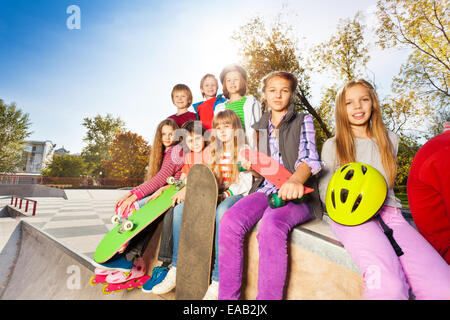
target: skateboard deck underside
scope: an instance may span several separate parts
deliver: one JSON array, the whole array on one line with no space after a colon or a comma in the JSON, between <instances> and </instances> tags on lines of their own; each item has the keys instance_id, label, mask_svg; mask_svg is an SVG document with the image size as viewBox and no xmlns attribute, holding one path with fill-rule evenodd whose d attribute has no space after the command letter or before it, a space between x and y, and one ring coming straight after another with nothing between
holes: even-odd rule
<instances>
[{"instance_id":1,"label":"skateboard deck underside","mask_svg":"<svg viewBox=\"0 0 450 320\"><path fill-rule=\"evenodd\" d=\"M240 152L243 157L251 162L252 169L262 175L274 185L278 188L281 188L282 184L288 180L292 175L289 171L278 162L272 158L263 153L259 152L255 150L248 149L244 149Z\"/></svg>"},{"instance_id":2,"label":"skateboard deck underside","mask_svg":"<svg viewBox=\"0 0 450 320\"><path fill-rule=\"evenodd\" d=\"M265 178L279 189L292 175L288 170L277 161L271 157L263 153L256 150L247 149L243 149L241 152L241 156L251 162L251 168ZM305 186L304 189L304 194L310 193L314 190Z\"/></svg>"},{"instance_id":3,"label":"skateboard deck underside","mask_svg":"<svg viewBox=\"0 0 450 320\"><path fill-rule=\"evenodd\" d=\"M197 300L202 299L209 285L214 237L215 214L217 203L218 191L217 182L211 170L207 166L200 164L196 164L190 169L187 180L186 192L186 196L184 204L180 235L178 255L176 286L176 299L181 300Z\"/></svg>"},{"instance_id":4,"label":"skateboard deck underside","mask_svg":"<svg viewBox=\"0 0 450 320\"><path fill-rule=\"evenodd\" d=\"M119 233L119 229L121 228L121 224L116 225L115 227L106 234L99 244L94 255L94 260L98 263L102 263L107 261L114 256L121 246L128 242L138 234L162 214L168 210L172 204L172 199L170 198L179 191L172 185L167 189L156 199L149 202L132 214L128 219L133 222L134 226L132 230Z\"/></svg>"}]
</instances>

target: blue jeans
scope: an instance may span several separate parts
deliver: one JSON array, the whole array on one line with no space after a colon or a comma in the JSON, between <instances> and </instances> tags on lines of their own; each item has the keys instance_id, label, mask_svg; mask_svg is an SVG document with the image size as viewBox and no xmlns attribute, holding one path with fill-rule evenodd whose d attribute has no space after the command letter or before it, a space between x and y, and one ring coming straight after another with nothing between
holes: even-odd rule
<instances>
[{"instance_id":1,"label":"blue jeans","mask_svg":"<svg viewBox=\"0 0 450 320\"><path fill-rule=\"evenodd\" d=\"M215 254L214 265L212 273L212 281L219 281L219 271L218 264L219 250L218 246L219 232L219 224L222 217L226 211L230 208L238 201L244 197L241 195L235 195L227 198L219 204L216 210L215 223ZM179 204L174 208L173 225L173 251L172 264L175 268L177 265L177 260L179 241L181 225L181 221L183 209L184 202Z\"/></svg>"}]
</instances>

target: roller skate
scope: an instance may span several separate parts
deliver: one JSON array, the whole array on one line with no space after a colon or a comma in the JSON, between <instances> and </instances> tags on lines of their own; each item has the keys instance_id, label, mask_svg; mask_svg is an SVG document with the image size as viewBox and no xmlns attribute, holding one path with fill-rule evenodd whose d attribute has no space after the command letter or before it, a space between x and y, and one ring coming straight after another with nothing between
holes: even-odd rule
<instances>
[{"instance_id":1,"label":"roller skate","mask_svg":"<svg viewBox=\"0 0 450 320\"><path fill-rule=\"evenodd\" d=\"M146 269L144 260L141 258L134 260L133 266L130 272L124 272L112 273L107 276L105 280L107 284L103 287L102 291L104 294L108 294L114 291L120 291L124 289L130 290L138 286L142 286L145 281L141 284L142 278L145 277Z\"/></svg>"},{"instance_id":2,"label":"roller skate","mask_svg":"<svg viewBox=\"0 0 450 320\"><path fill-rule=\"evenodd\" d=\"M108 275L116 273L120 273L120 271L114 271L97 268L96 268L94 272L96 274L90 278L89 283L92 286L94 286L98 284L103 284L107 282L106 279L108 276Z\"/></svg>"}]
</instances>

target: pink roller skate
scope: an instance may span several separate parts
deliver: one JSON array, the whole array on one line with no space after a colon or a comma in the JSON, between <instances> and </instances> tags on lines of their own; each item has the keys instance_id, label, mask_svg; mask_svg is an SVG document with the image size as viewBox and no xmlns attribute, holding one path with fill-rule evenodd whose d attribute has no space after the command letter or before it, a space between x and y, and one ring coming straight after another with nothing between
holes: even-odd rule
<instances>
[{"instance_id":1,"label":"pink roller skate","mask_svg":"<svg viewBox=\"0 0 450 320\"><path fill-rule=\"evenodd\" d=\"M124 289L131 290L136 287L140 288L152 277L147 275L143 275L143 276L129 280L129 281L123 283L109 284L104 286L102 290L103 295L104 294L109 294L114 291L118 292L124 290Z\"/></svg>"},{"instance_id":2,"label":"pink roller skate","mask_svg":"<svg viewBox=\"0 0 450 320\"><path fill-rule=\"evenodd\" d=\"M89 283L92 286L94 286L98 284L103 284L107 282L106 279L108 276L108 275L116 273L120 273L120 271L113 271L96 268L94 272L96 274L90 278Z\"/></svg>"},{"instance_id":3,"label":"pink roller skate","mask_svg":"<svg viewBox=\"0 0 450 320\"><path fill-rule=\"evenodd\" d=\"M108 275L105 279L106 284L101 291L105 294L108 294L114 291L120 291L124 289L131 289L137 286L141 286L146 282L144 281L141 285L140 282L142 281L135 281L144 277L145 277L146 269L144 260L141 258L136 259L130 272L124 272L112 273Z\"/></svg>"}]
</instances>

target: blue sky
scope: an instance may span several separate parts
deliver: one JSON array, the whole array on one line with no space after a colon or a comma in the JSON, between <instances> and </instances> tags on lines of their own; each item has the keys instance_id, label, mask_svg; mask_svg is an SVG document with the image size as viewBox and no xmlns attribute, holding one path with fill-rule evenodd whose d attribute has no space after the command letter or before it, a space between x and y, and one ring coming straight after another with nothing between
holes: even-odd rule
<instances>
[{"instance_id":1,"label":"blue sky","mask_svg":"<svg viewBox=\"0 0 450 320\"><path fill-rule=\"evenodd\" d=\"M359 10L365 13L368 25L373 25L374 20L372 14L377 0L343 1L283 1L273 0L185 1L55 0L0 0L0 98L7 103L15 102L31 119L32 140L48 140L75 153L80 153L84 145L85 128L81 125L83 118L108 113L125 121L127 129L139 134L151 143L157 123L177 111L170 99L171 88L178 83L185 83L190 87L196 101L201 99L199 80L206 73L213 73L217 76L225 65L238 61L237 46L230 38L232 33L257 14L270 21L286 6L289 13L286 18L293 27L305 49L325 40L334 32L339 19L352 17ZM394 50L386 51L372 48L369 69L375 72L378 89L382 92L388 92L391 80L407 57L407 52ZM65 12L70 5L78 5L81 11L81 30L69 30L65 21L71 16ZM326 74L312 74L312 102L320 100L320 93L329 81Z\"/></svg>"}]
</instances>

